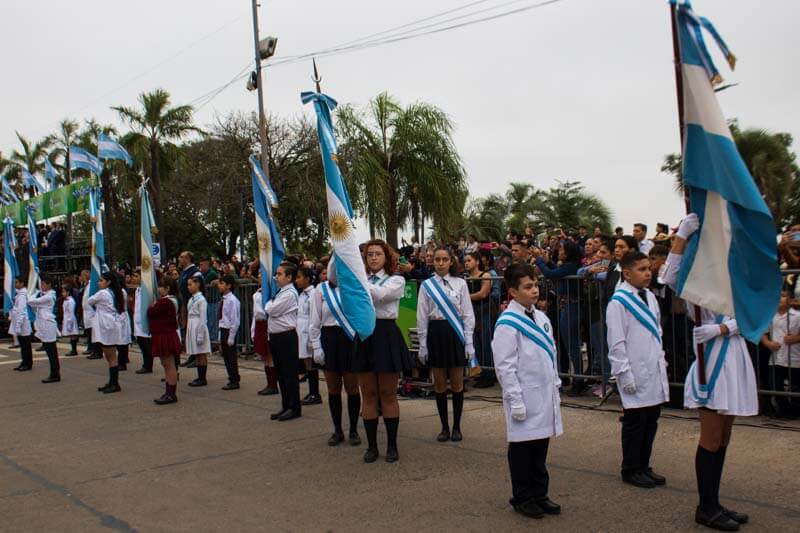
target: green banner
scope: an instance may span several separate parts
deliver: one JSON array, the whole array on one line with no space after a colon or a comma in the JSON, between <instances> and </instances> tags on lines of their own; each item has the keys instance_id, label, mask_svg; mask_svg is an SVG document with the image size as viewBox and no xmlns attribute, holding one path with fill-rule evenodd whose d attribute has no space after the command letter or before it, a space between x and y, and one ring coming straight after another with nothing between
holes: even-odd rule
<instances>
[{"instance_id":1,"label":"green banner","mask_svg":"<svg viewBox=\"0 0 800 533\"><path fill-rule=\"evenodd\" d=\"M0 216L4 219L8 216L12 218L17 226L27 225L27 218L26 209L29 204L33 204L37 207L33 214L35 221L47 219L87 210L89 206L88 193L89 187L97 186L96 177L79 181L39 195L31 199L24 200L5 206L0 206Z\"/></svg>"},{"instance_id":2,"label":"green banner","mask_svg":"<svg viewBox=\"0 0 800 533\"><path fill-rule=\"evenodd\" d=\"M399 310L399 314L396 322L404 337L409 348L411 344L409 337L409 329L416 328L416 317L418 289L416 280L406 280L405 293L403 297L400 301Z\"/></svg>"}]
</instances>

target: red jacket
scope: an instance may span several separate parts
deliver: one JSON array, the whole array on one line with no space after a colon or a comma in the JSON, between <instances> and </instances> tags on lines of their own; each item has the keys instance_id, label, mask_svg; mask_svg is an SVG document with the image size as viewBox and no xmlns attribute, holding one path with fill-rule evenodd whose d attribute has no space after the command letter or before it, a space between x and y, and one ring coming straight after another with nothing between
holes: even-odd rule
<instances>
[{"instance_id":1,"label":"red jacket","mask_svg":"<svg viewBox=\"0 0 800 533\"><path fill-rule=\"evenodd\" d=\"M175 333L178 327L177 318L177 310L173 300L169 297L162 297L152 304L147 311L151 335L163 335L171 333Z\"/></svg>"}]
</instances>

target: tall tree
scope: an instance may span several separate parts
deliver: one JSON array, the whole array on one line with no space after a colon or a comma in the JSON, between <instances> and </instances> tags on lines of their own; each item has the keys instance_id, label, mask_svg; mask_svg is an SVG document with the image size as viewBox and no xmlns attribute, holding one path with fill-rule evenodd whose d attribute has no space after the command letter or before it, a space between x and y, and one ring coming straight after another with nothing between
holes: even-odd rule
<instances>
[{"instance_id":1,"label":"tall tree","mask_svg":"<svg viewBox=\"0 0 800 533\"><path fill-rule=\"evenodd\" d=\"M76 121L68 119L63 119L59 124L57 133L50 136L52 144L53 150L50 154L52 162L54 166L60 166L63 170L63 177L66 183L71 183L71 174L69 156L69 146L76 144L77 140L79 126ZM57 156L61 158L61 163L55 160Z\"/></svg>"},{"instance_id":2,"label":"tall tree","mask_svg":"<svg viewBox=\"0 0 800 533\"><path fill-rule=\"evenodd\" d=\"M44 159L47 157L49 148L52 142L50 138L46 137L37 142L32 142L17 132L16 133L22 149L13 151L10 160L13 164L11 174L16 180L17 185L23 189L27 190L22 183L21 168L26 168L33 174L41 174L44 169ZM28 190L29 194L33 191Z\"/></svg>"},{"instance_id":3,"label":"tall tree","mask_svg":"<svg viewBox=\"0 0 800 533\"><path fill-rule=\"evenodd\" d=\"M535 200L534 196L536 191L532 184L520 182L513 182L509 184L509 188L506 193L507 208L510 216L507 221L507 226L518 231L522 231L529 222L535 205Z\"/></svg>"},{"instance_id":4,"label":"tall tree","mask_svg":"<svg viewBox=\"0 0 800 533\"><path fill-rule=\"evenodd\" d=\"M540 191L534 198L532 205L531 216L534 223L537 227L551 226L560 227L566 230L575 230L581 225L589 227L600 226L604 232L609 232L611 228L612 216L611 210L603 201L593 194L587 192L579 182L557 180L557 185L545 191Z\"/></svg>"},{"instance_id":5,"label":"tall tree","mask_svg":"<svg viewBox=\"0 0 800 533\"><path fill-rule=\"evenodd\" d=\"M119 113L120 117L132 127L134 131L126 140L131 144L147 146L150 165L150 173L153 207L157 225L161 226L162 218L161 177L159 159L164 144L170 144L170 141L183 139L192 133L203 132L193 124L193 106L186 105L171 107L170 94L161 88L148 93L142 93L139 98L140 108L117 106L111 108ZM166 256L164 235L161 231L159 235L162 252Z\"/></svg>"},{"instance_id":6,"label":"tall tree","mask_svg":"<svg viewBox=\"0 0 800 533\"><path fill-rule=\"evenodd\" d=\"M398 228L408 221L410 215L423 213L432 217L435 224L457 219L466 199L466 180L461 161L452 141L452 122L443 111L429 104L417 103L404 107L386 93L381 93L371 101L368 111L362 112L350 106L343 106L338 113L338 124L344 156L343 170L353 197L360 201L354 206L369 219L371 232L384 230L388 243L396 248Z\"/></svg>"}]
</instances>

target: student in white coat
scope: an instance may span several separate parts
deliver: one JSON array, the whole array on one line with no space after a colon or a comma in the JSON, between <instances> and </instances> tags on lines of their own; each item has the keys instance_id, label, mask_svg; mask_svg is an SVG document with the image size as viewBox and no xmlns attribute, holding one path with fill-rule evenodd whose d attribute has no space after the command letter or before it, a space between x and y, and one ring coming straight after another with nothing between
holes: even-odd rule
<instances>
[{"instance_id":1,"label":"student in white coat","mask_svg":"<svg viewBox=\"0 0 800 533\"><path fill-rule=\"evenodd\" d=\"M297 265L290 262L284 262L276 269L275 280L280 288L278 292L265 306L265 312L269 318L268 323L269 346L278 375L278 381L282 403L281 410L269 416L271 420L286 421L300 417L302 409L299 391L298 373L299 369L297 325L297 306L298 294L293 284L297 271Z\"/></svg>"},{"instance_id":2,"label":"student in white coat","mask_svg":"<svg viewBox=\"0 0 800 533\"><path fill-rule=\"evenodd\" d=\"M28 313L27 279L22 276L15 277L15 292L14 303L10 313L10 317L9 334L16 335L21 354L21 360L20 365L14 368L15 371L28 371L32 369L33 360L32 355L32 332L30 319Z\"/></svg>"},{"instance_id":3,"label":"student in white coat","mask_svg":"<svg viewBox=\"0 0 800 533\"><path fill-rule=\"evenodd\" d=\"M134 297L133 326L133 334L140 349L142 356L142 367L136 371L136 374L149 374L153 372L152 337L148 331L145 331L142 320L144 312L146 315L147 309L141 309L141 293L142 289L141 282L141 274L135 271L131 276L131 284L136 286Z\"/></svg>"},{"instance_id":4,"label":"student in white coat","mask_svg":"<svg viewBox=\"0 0 800 533\"><path fill-rule=\"evenodd\" d=\"M507 428L508 458L512 487L511 504L516 511L528 517L540 518L545 514L559 514L562 508L548 498L549 478L546 461L550 438L561 435L563 431L561 418L559 388L561 384L556 365L556 346L550 321L544 313L535 308L540 293L532 265L524 263L515 263L506 269L504 276L512 301L498 319L492 342L496 376L503 390L502 396Z\"/></svg>"},{"instance_id":5,"label":"student in white coat","mask_svg":"<svg viewBox=\"0 0 800 533\"><path fill-rule=\"evenodd\" d=\"M758 414L757 382L745 340L739 333L738 324L734 318L716 314L706 309L700 309L701 324L696 324L694 330L694 344L704 345L704 361L707 387L705 391L699 386L697 362L693 363L686 377L684 399L684 407L698 410L700 422L700 437L695 459L699 503L695 515L695 521L714 529L734 531L750 519L747 515L723 507L719 501L719 491L726 452L730 442L733 423L736 416L753 416ZM671 248L661 282L675 289L687 241L693 233L699 229L699 218L692 212L681 222ZM695 310L693 305L687 305L688 317L694 320Z\"/></svg>"},{"instance_id":6,"label":"student in white coat","mask_svg":"<svg viewBox=\"0 0 800 533\"><path fill-rule=\"evenodd\" d=\"M302 400L302 405L312 405L321 404L322 400L319 390L319 372L313 361L313 352L309 335L309 327L311 319L311 302L316 290L313 284L314 275L310 268L301 265L298 270L295 282L295 286L299 293L298 300L297 330L299 349L298 353L302 369L304 369L307 377L309 392Z\"/></svg>"},{"instance_id":7,"label":"student in white coat","mask_svg":"<svg viewBox=\"0 0 800 533\"><path fill-rule=\"evenodd\" d=\"M71 351L65 355L69 356L78 356L77 347L79 332L77 318L75 313L76 303L70 292L70 288L66 286L61 287L62 311L62 325L60 333L62 337L69 337L71 346Z\"/></svg>"},{"instance_id":8,"label":"student in white coat","mask_svg":"<svg viewBox=\"0 0 800 533\"><path fill-rule=\"evenodd\" d=\"M117 356L117 346L127 342L130 334L126 329L125 306L124 295L117 276L110 272L103 272L99 281L99 290L87 300L88 305L94 308L95 316L92 331L92 341L100 345L109 367L109 381L106 385L98 387L98 391L105 394L119 392L121 389L119 385L119 370Z\"/></svg>"},{"instance_id":9,"label":"student in white coat","mask_svg":"<svg viewBox=\"0 0 800 533\"><path fill-rule=\"evenodd\" d=\"M48 276L42 275L40 279L41 291L40 296L28 298L28 304L34 311L36 315L34 326L36 337L40 340L48 358L50 369L50 373L48 377L42 380L42 383L52 383L60 381L60 367L56 344L58 333L58 328L55 314L57 298L56 293L53 289L52 282Z\"/></svg>"},{"instance_id":10,"label":"student in white coat","mask_svg":"<svg viewBox=\"0 0 800 533\"><path fill-rule=\"evenodd\" d=\"M103 357L101 348L93 339L93 335L92 331L94 327L96 315L94 307L89 304L90 292L91 276L88 270L84 270L81 274L85 281L81 294L81 303L83 314L83 324L85 333L87 337L87 350L83 353L88 355L87 359L100 359Z\"/></svg>"},{"instance_id":11,"label":"student in white coat","mask_svg":"<svg viewBox=\"0 0 800 533\"><path fill-rule=\"evenodd\" d=\"M207 302L204 295L204 281L202 276L199 272L187 280L187 289L191 296L187 304L187 321L185 345L187 355L195 357L198 377L187 385L192 387L207 386L206 378L208 361L208 357L211 351L210 336L207 323Z\"/></svg>"},{"instance_id":12,"label":"student in white coat","mask_svg":"<svg viewBox=\"0 0 800 533\"><path fill-rule=\"evenodd\" d=\"M611 373L616 377L624 412L622 419L622 453L623 457L621 471L623 482L642 488L652 488L666 483L665 478L653 472L650 466L650 460L662 404L669 401L669 387L666 369L667 365L662 347L662 336L659 306L656 298L648 289L652 276L649 258L641 252L633 251L626 253L620 264L624 281L616 290L608 305L606 319Z\"/></svg>"}]
</instances>

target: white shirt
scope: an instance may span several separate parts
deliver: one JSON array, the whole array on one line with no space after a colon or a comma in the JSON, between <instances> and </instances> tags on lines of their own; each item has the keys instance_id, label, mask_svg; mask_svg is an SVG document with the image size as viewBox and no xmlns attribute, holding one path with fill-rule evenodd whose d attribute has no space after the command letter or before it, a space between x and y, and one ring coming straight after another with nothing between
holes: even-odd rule
<instances>
[{"instance_id":1,"label":"white shirt","mask_svg":"<svg viewBox=\"0 0 800 533\"><path fill-rule=\"evenodd\" d=\"M298 297L298 293L293 284L289 283L280 289L273 299L268 302L265 307L265 311L268 317L268 334L275 334L285 332L296 329L297 325Z\"/></svg>"},{"instance_id":2,"label":"white shirt","mask_svg":"<svg viewBox=\"0 0 800 533\"><path fill-rule=\"evenodd\" d=\"M619 302L613 299L609 302L606 315L608 350L608 355L611 366L611 373L617 377L619 392L624 408L628 409L659 405L669 400L669 387L666 370L667 365L661 343L661 330L659 305L656 298L649 290L645 289L648 307L656 318L659 336L658 338ZM618 290L624 290L632 293L634 298L639 298L638 290L626 281L621 284ZM622 390L629 383L635 384L637 391L631 395Z\"/></svg>"},{"instance_id":3,"label":"white shirt","mask_svg":"<svg viewBox=\"0 0 800 533\"><path fill-rule=\"evenodd\" d=\"M317 291L314 287L310 285L299 294L298 301L297 329L299 348L299 354L300 358L309 358L312 354L312 350L310 342L310 328L312 299Z\"/></svg>"},{"instance_id":4,"label":"white shirt","mask_svg":"<svg viewBox=\"0 0 800 533\"><path fill-rule=\"evenodd\" d=\"M309 341L313 351L322 351L321 338L321 331L323 327L330 327L339 326L324 298L321 286L313 294L310 303L310 316L308 332L309 337ZM338 292L338 288L329 287L329 290Z\"/></svg>"},{"instance_id":5,"label":"white shirt","mask_svg":"<svg viewBox=\"0 0 800 533\"><path fill-rule=\"evenodd\" d=\"M96 314L94 307L90 305L88 301L90 297L89 292L90 283L88 281L84 287L82 300L83 316L84 328L93 328Z\"/></svg>"},{"instance_id":6,"label":"white shirt","mask_svg":"<svg viewBox=\"0 0 800 533\"><path fill-rule=\"evenodd\" d=\"M143 330L143 326L141 318L141 287L137 287L135 294L134 309L133 318L134 336L138 337L149 338L152 336Z\"/></svg>"},{"instance_id":7,"label":"white shirt","mask_svg":"<svg viewBox=\"0 0 800 533\"><path fill-rule=\"evenodd\" d=\"M375 309L377 319L397 319L399 312L399 303L405 293L405 280L402 276L396 275L388 276L382 268L378 273L368 276L370 294L371 294Z\"/></svg>"},{"instance_id":8,"label":"white shirt","mask_svg":"<svg viewBox=\"0 0 800 533\"><path fill-rule=\"evenodd\" d=\"M9 334L20 336L27 336L31 335L31 325L27 310L27 289L24 287L16 291L13 307L10 312L10 317Z\"/></svg>"},{"instance_id":9,"label":"white shirt","mask_svg":"<svg viewBox=\"0 0 800 533\"><path fill-rule=\"evenodd\" d=\"M127 312L118 313L114 304L114 297L110 289L100 289L95 294L88 298L87 302L90 306L94 306L96 312L92 329L92 341L106 346L125 345L129 343L130 337L130 333L126 328L128 324L126 317Z\"/></svg>"},{"instance_id":10,"label":"white shirt","mask_svg":"<svg viewBox=\"0 0 800 533\"><path fill-rule=\"evenodd\" d=\"M654 245L653 241L645 238L638 243L639 251L647 256Z\"/></svg>"},{"instance_id":11,"label":"white shirt","mask_svg":"<svg viewBox=\"0 0 800 533\"><path fill-rule=\"evenodd\" d=\"M475 321L473 309L466 280L454 277L448 274L443 278L437 275L431 278L431 282L439 284L448 299L455 307L464 325L465 345L466 355L471 357L474 353L473 340L473 334ZM427 333L429 320L445 320L444 316L440 313L437 305L427 294L426 289L421 287L418 294L417 313L417 329L419 341L419 350L422 358L427 355Z\"/></svg>"},{"instance_id":12,"label":"white shirt","mask_svg":"<svg viewBox=\"0 0 800 533\"><path fill-rule=\"evenodd\" d=\"M800 344L786 345L783 341L786 336L795 336L800 334L800 311L790 308L787 313L776 313L773 319L769 332L770 339L781 344L780 349L772 354L769 364L794 368L800 368Z\"/></svg>"},{"instance_id":13,"label":"white shirt","mask_svg":"<svg viewBox=\"0 0 800 533\"><path fill-rule=\"evenodd\" d=\"M28 304L34 311L36 315L34 326L37 338L43 342L56 342L58 335L57 323L55 315L56 297L55 291L49 290L36 297L28 299Z\"/></svg>"},{"instance_id":14,"label":"white shirt","mask_svg":"<svg viewBox=\"0 0 800 533\"><path fill-rule=\"evenodd\" d=\"M198 354L206 354L211 352L210 336L207 325L207 302L203 294L199 292L192 295L187 304L187 320L185 346L187 354L191 355Z\"/></svg>"},{"instance_id":15,"label":"white shirt","mask_svg":"<svg viewBox=\"0 0 800 533\"><path fill-rule=\"evenodd\" d=\"M501 324L495 330L492 342L492 349L495 365L495 371L502 388L503 405L506 417L507 436L508 442L517 442L547 438L557 436L564 432L561 418L559 390L561 383L555 363L550 357L549 353L513 327ZM543 329L555 346L551 323L545 314L537 310L533 310L533 321ZM524 316L525 308L513 299L509 304L507 310ZM526 418L522 421L513 420L512 409L524 406L526 410Z\"/></svg>"},{"instance_id":16,"label":"white shirt","mask_svg":"<svg viewBox=\"0 0 800 533\"><path fill-rule=\"evenodd\" d=\"M77 320L75 313L76 303L72 296L68 296L62 303L62 322L61 335L66 336L79 335L79 330Z\"/></svg>"},{"instance_id":17,"label":"white shirt","mask_svg":"<svg viewBox=\"0 0 800 533\"><path fill-rule=\"evenodd\" d=\"M231 292L229 292L223 296L219 303L222 307L222 315L219 321L219 329L228 329L229 331L228 338L235 338L240 325L240 303L237 297ZM220 341L221 339L221 330L220 332Z\"/></svg>"}]
</instances>

